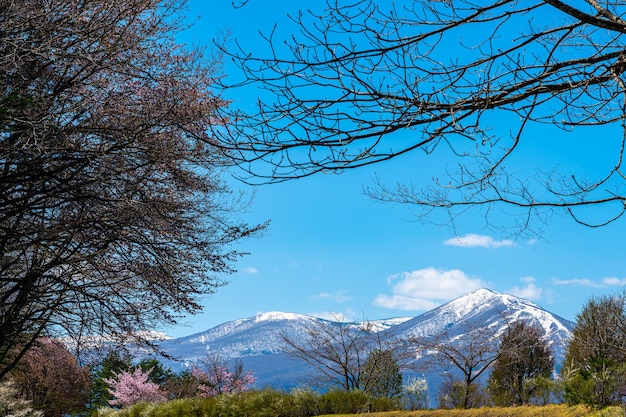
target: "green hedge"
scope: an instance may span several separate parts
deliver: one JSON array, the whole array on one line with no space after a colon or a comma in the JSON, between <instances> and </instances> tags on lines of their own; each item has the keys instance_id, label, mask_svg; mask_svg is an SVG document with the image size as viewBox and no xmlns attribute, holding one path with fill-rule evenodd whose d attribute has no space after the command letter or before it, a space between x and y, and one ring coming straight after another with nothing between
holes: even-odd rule
<instances>
[{"instance_id":1,"label":"green hedge","mask_svg":"<svg viewBox=\"0 0 626 417\"><path fill-rule=\"evenodd\" d=\"M223 395L213 398L195 398L179 399L157 404L139 403L125 409L117 410L106 408L98 411L98 417L310 417L323 414L344 414L359 413L371 411L383 411L396 410L400 407L397 401L379 398L374 398L360 391L348 391L335 390L319 395L309 389L297 389L289 393L268 389L233 395Z\"/></svg>"}]
</instances>

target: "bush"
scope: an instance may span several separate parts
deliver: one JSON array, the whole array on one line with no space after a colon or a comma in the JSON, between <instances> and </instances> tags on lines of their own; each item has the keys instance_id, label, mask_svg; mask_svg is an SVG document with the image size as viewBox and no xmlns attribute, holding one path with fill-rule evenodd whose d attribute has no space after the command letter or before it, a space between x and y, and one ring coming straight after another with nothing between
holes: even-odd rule
<instances>
[{"instance_id":1,"label":"bush","mask_svg":"<svg viewBox=\"0 0 626 417\"><path fill-rule=\"evenodd\" d=\"M309 417L318 414L318 394L310 388L306 387L293 389L290 393L291 405L292 409L288 416L295 417Z\"/></svg>"},{"instance_id":2,"label":"bush","mask_svg":"<svg viewBox=\"0 0 626 417\"><path fill-rule=\"evenodd\" d=\"M171 417L175 416L194 417L215 416L219 414L216 412L217 400L214 398L196 399L192 398L186 398L184 399L176 399L160 404L149 412L145 417Z\"/></svg>"},{"instance_id":3,"label":"bush","mask_svg":"<svg viewBox=\"0 0 626 417\"><path fill-rule=\"evenodd\" d=\"M248 416L263 417L274 417L278 415L286 415L285 411L289 410L289 401L287 398L288 394L274 390L268 389L230 395L222 395L218 397L217 403L216 416L225 417L244 417Z\"/></svg>"},{"instance_id":4,"label":"bush","mask_svg":"<svg viewBox=\"0 0 626 417\"><path fill-rule=\"evenodd\" d=\"M371 397L361 391L332 390L321 395L318 400L319 405L318 414L352 414L368 412L371 401Z\"/></svg>"},{"instance_id":5,"label":"bush","mask_svg":"<svg viewBox=\"0 0 626 417\"><path fill-rule=\"evenodd\" d=\"M271 389L258 390L236 394L224 394L209 398L194 398L176 399L158 404L142 402L120 410L106 408L99 410L98 417L255 417L310 417L322 414L353 414L370 411L385 411L398 410L400 406L399 400L372 397L361 391L351 391L335 390L319 395L312 390L304 388L300 388L288 393Z\"/></svg>"}]
</instances>

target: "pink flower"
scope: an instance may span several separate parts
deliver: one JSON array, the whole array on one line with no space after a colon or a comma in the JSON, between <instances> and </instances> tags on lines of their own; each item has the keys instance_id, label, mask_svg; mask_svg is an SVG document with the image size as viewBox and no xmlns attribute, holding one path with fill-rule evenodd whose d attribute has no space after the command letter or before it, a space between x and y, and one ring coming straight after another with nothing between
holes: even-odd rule
<instances>
[{"instance_id":1,"label":"pink flower","mask_svg":"<svg viewBox=\"0 0 626 417\"><path fill-rule=\"evenodd\" d=\"M212 397L224 393L237 393L249 391L251 386L255 383L256 379L251 371L236 376L224 366L219 365L211 368L211 372L206 372L198 368L193 368L192 373L200 382L198 389L198 395L202 397Z\"/></svg>"},{"instance_id":2,"label":"pink flower","mask_svg":"<svg viewBox=\"0 0 626 417\"><path fill-rule=\"evenodd\" d=\"M133 372L125 371L115 374L114 378L103 380L110 386L109 391L115 398L109 401L109 405L129 406L141 401L150 402L161 402L167 399L166 393L161 390L159 384L153 382L148 379L151 369L144 373L139 366Z\"/></svg>"}]
</instances>

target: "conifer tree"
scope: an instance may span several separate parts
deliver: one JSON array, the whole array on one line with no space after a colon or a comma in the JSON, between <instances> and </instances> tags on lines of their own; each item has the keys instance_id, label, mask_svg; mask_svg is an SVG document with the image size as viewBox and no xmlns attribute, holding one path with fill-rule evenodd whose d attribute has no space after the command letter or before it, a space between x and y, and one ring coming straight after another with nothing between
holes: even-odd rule
<instances>
[{"instance_id":1,"label":"conifer tree","mask_svg":"<svg viewBox=\"0 0 626 417\"><path fill-rule=\"evenodd\" d=\"M562 371L564 382L565 399L571 404L582 403L601 407L618 403L620 390L626 377L626 302L626 294L618 294L592 297L576 317L576 324L567 351Z\"/></svg>"},{"instance_id":2,"label":"conifer tree","mask_svg":"<svg viewBox=\"0 0 626 417\"><path fill-rule=\"evenodd\" d=\"M531 404L536 397L543 397L543 381L550 378L554 368L554 357L540 327L521 321L512 324L501 337L500 352L493 366L489 381L489 390L495 403L502 406L513 406Z\"/></svg>"}]
</instances>

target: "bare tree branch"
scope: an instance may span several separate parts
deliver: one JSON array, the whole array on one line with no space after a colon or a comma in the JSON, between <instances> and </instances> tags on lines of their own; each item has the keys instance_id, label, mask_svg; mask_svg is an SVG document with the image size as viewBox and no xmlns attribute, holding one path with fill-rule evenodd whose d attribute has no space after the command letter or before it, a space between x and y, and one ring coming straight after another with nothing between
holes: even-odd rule
<instances>
[{"instance_id":1,"label":"bare tree branch","mask_svg":"<svg viewBox=\"0 0 626 417\"><path fill-rule=\"evenodd\" d=\"M211 91L220 63L175 43L173 37L183 27L177 15L184 2L152 0L113 1L105 0L70 1L0 0L0 217L0 379L5 375L41 334L76 339L78 344L100 340L150 342L147 331L174 322L182 315L199 311L199 296L216 291L240 254L227 247L260 229L241 224L234 214L241 203L221 180L225 159L208 133L211 124L223 122L216 110L225 103Z\"/></svg>"},{"instance_id":2,"label":"bare tree branch","mask_svg":"<svg viewBox=\"0 0 626 417\"><path fill-rule=\"evenodd\" d=\"M340 172L410 155L415 162L415 188L402 183L394 188L381 183L367 190L376 200L406 203L420 210L422 220L430 220L435 212L443 212L452 221L472 207L483 210L489 226L496 209L514 213L515 229L529 230L532 220L547 221L553 213L563 213L588 226L603 226L623 216L626 197L623 166L625 98L624 81L624 4L587 0L574 5L556 0L524 2L495 0L485 3L462 0L445 1L402 1L383 6L372 0L349 2L327 0L324 10L303 12L292 18L293 33L290 38L275 30L265 36L267 53L249 53L242 48L224 51L239 68L241 78L223 86L235 97L242 88L258 88L259 98L255 106L222 108L233 123L216 129L218 144L228 151L247 173L246 182L278 182L325 172ZM564 155L573 147L590 146L610 161L590 172L585 162L579 169L557 165L551 168L523 158L525 146L554 143L551 137L537 137L539 129L561 129L564 135L591 135L599 126L610 126L620 134L586 141L563 140ZM450 170L442 173L420 170L421 163L435 153Z\"/></svg>"}]
</instances>

